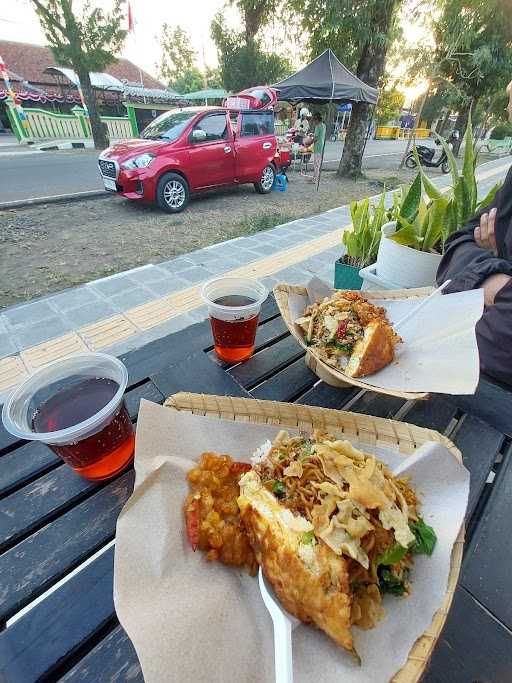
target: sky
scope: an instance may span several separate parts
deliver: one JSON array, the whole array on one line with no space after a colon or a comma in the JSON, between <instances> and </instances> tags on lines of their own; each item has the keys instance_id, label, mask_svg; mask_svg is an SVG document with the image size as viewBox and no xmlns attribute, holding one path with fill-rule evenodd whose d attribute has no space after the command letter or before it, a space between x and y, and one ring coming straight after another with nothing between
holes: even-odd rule
<instances>
[{"instance_id":1,"label":"sky","mask_svg":"<svg viewBox=\"0 0 512 683\"><path fill-rule=\"evenodd\" d=\"M128 37L122 55L156 77L157 69L155 65L160 59L159 37L163 23L178 24L188 32L191 37L192 43L198 54L198 66L203 67L203 46L206 65L216 66L217 62L215 45L210 37L209 28L214 15L224 4L224 0L130 0L135 24L135 32ZM0 39L34 43L44 45L46 42L33 7L29 0L1 0L0 5ZM110 4L109 0L95 0L95 4L107 8Z\"/></svg>"}]
</instances>

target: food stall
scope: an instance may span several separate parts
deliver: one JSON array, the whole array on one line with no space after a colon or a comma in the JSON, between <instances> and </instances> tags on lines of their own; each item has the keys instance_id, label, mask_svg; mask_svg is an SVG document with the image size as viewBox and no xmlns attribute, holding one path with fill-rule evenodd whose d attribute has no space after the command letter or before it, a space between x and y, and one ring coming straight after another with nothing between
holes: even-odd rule
<instances>
[{"instance_id":1,"label":"food stall","mask_svg":"<svg viewBox=\"0 0 512 683\"><path fill-rule=\"evenodd\" d=\"M302 69L289 77L273 85L278 94L278 100L294 104L301 103L317 105L331 103L344 104L358 102L364 102L375 106L378 99L378 90L366 84L341 63L331 49L327 49L320 55Z\"/></svg>"}]
</instances>

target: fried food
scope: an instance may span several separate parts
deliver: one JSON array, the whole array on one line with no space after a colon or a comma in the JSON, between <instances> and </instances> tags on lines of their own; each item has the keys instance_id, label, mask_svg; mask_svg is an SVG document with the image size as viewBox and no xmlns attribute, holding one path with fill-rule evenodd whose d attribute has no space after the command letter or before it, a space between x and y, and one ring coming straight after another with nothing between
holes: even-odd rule
<instances>
[{"instance_id":1,"label":"fried food","mask_svg":"<svg viewBox=\"0 0 512 683\"><path fill-rule=\"evenodd\" d=\"M227 456L203 454L200 465L189 472L192 491L185 504L188 535L192 546L206 551L208 559L246 567L254 574L259 563L284 608L304 622L319 627L338 644L356 656L351 627L372 628L383 618L382 594L386 592L405 597L411 589L409 577L415 553L432 554L436 540L435 531L420 518L418 498L406 478L395 478L387 466L376 458L353 447L349 442L319 431L309 435L291 436L283 430L272 443L266 442L255 453L252 466L245 463L235 463Z\"/></svg>"},{"instance_id":2,"label":"fried food","mask_svg":"<svg viewBox=\"0 0 512 683\"><path fill-rule=\"evenodd\" d=\"M206 552L208 560L217 560L225 564L245 567L251 575L256 575L257 565L254 553L241 522L237 499L239 495L238 481L243 473L251 469L250 464L233 461L228 455L218 455L214 453L203 453L198 466L190 470L187 476L192 490L186 499L184 507L187 535L193 550L199 549Z\"/></svg>"},{"instance_id":3,"label":"fried food","mask_svg":"<svg viewBox=\"0 0 512 683\"><path fill-rule=\"evenodd\" d=\"M329 298L325 298L323 302L310 305L305 309L303 316L295 321L304 332L306 344L314 349L325 362L353 377L361 377L373 374L393 361L395 346L403 340L393 330L382 307L375 306L363 298L358 292L348 291L337 291Z\"/></svg>"},{"instance_id":4,"label":"fried food","mask_svg":"<svg viewBox=\"0 0 512 683\"><path fill-rule=\"evenodd\" d=\"M238 500L242 519L258 561L284 608L305 623L313 623L327 633L337 644L353 652L353 644L350 626L351 604L349 594L349 579L346 560L332 553L327 546L311 543L312 524L284 509L270 492L264 487L258 474L252 471L242 477L240 488L241 494Z\"/></svg>"}]
</instances>

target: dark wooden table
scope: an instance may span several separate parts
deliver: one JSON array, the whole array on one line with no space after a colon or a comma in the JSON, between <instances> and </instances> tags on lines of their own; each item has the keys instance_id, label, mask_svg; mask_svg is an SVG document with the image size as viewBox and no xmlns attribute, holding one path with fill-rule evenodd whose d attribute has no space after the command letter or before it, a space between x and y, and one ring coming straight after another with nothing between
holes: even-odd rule
<instances>
[{"instance_id":1,"label":"dark wooden table","mask_svg":"<svg viewBox=\"0 0 512 683\"><path fill-rule=\"evenodd\" d=\"M483 379L475 396L460 398L437 396L428 401L411 402L353 389L334 389L321 382L305 367L302 350L287 332L271 296L263 307L257 339L257 352L249 361L228 368L218 361L211 350L211 334L207 321L152 343L123 357L131 376L126 397L132 419L135 423L141 397L160 403L170 395L180 390L294 402L352 411L401 420L440 431L453 440L463 453L465 465L471 472L471 489L468 513L465 559L450 615L423 681L430 683L510 683L512 679L512 460L509 456L512 440L512 394L506 389ZM115 526L119 512L133 489L133 471L128 471L109 483L95 484L80 478L44 445L17 441L0 427L0 682L27 683L34 681L91 681L143 681L137 657L115 614L112 593Z\"/></svg>"}]
</instances>

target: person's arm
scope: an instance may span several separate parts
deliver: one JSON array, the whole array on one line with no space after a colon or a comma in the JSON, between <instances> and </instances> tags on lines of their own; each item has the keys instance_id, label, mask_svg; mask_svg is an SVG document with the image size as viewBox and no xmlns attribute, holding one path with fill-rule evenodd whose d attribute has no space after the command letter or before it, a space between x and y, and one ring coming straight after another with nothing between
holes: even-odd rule
<instances>
[{"instance_id":1,"label":"person's arm","mask_svg":"<svg viewBox=\"0 0 512 683\"><path fill-rule=\"evenodd\" d=\"M455 233L448 239L445 252L437 274L437 282L440 284L448 279L453 280L445 292L454 292L483 287L487 306L493 303L495 296L508 281L512 275L512 263L506 259L499 256L500 236L495 236L496 213L491 210L497 207L498 213L508 222L512 216L512 169L510 170L502 188L497 194L492 204L484 209L472 219L464 229Z\"/></svg>"}]
</instances>

